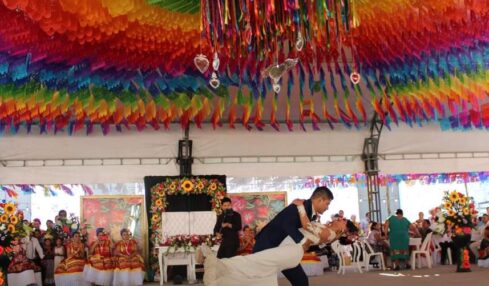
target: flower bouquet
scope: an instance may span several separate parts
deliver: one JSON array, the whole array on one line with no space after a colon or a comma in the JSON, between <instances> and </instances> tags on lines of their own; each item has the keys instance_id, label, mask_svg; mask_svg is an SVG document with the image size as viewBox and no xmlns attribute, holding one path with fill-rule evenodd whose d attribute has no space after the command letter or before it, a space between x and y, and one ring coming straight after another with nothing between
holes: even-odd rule
<instances>
[{"instance_id":1,"label":"flower bouquet","mask_svg":"<svg viewBox=\"0 0 489 286\"><path fill-rule=\"evenodd\" d=\"M210 247L212 247L219 244L219 240L213 235L178 235L176 236L172 236L164 240L164 242L160 245L169 247L168 248L165 254L169 254L171 252L176 252L181 250L186 253L197 250L195 249L203 244L205 244Z\"/></svg>"},{"instance_id":2,"label":"flower bouquet","mask_svg":"<svg viewBox=\"0 0 489 286\"><path fill-rule=\"evenodd\" d=\"M67 239L73 236L74 233L80 230L80 222L79 218L72 213L69 218L65 218L61 217L57 218L55 227L54 228L55 236L63 239Z\"/></svg>"},{"instance_id":3,"label":"flower bouquet","mask_svg":"<svg viewBox=\"0 0 489 286\"><path fill-rule=\"evenodd\" d=\"M16 237L23 237L27 235L26 230L22 222L23 218L23 214L21 211L17 211L16 205L12 203L8 203L2 202L0 205L0 272L2 275L0 285L3 285L5 279L3 279L3 275L7 268L14 254L12 246L14 242Z\"/></svg>"},{"instance_id":4,"label":"flower bouquet","mask_svg":"<svg viewBox=\"0 0 489 286\"><path fill-rule=\"evenodd\" d=\"M445 223L447 230L451 231L451 237L455 245L460 251L457 268L457 272L470 272L469 252L468 247L470 243L472 229L475 227L474 220L477 216L474 203L470 201L468 197L461 193L456 191L446 192L444 196L441 208L442 212L441 223Z\"/></svg>"}]
</instances>

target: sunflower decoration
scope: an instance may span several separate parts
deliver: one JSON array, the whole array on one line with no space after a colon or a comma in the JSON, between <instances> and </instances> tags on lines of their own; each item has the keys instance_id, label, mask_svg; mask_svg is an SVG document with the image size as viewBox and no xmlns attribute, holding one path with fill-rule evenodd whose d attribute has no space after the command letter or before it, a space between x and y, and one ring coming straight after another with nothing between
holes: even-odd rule
<instances>
[{"instance_id":1,"label":"sunflower decoration","mask_svg":"<svg viewBox=\"0 0 489 286\"><path fill-rule=\"evenodd\" d=\"M449 198L452 203L454 203L458 202L459 198L459 196L457 192L455 191L454 191L450 193Z\"/></svg>"},{"instance_id":2,"label":"sunflower decoration","mask_svg":"<svg viewBox=\"0 0 489 286\"><path fill-rule=\"evenodd\" d=\"M449 209L447 213L449 217L455 217L456 215L455 211L454 211L451 209Z\"/></svg>"},{"instance_id":3,"label":"sunflower decoration","mask_svg":"<svg viewBox=\"0 0 489 286\"><path fill-rule=\"evenodd\" d=\"M10 223L14 225L16 225L19 221L18 217L14 215L15 216L11 216L10 219Z\"/></svg>"},{"instance_id":4,"label":"sunflower decoration","mask_svg":"<svg viewBox=\"0 0 489 286\"><path fill-rule=\"evenodd\" d=\"M153 214L151 219L152 219L153 222L158 222L159 220L159 215L157 214Z\"/></svg>"},{"instance_id":5,"label":"sunflower decoration","mask_svg":"<svg viewBox=\"0 0 489 286\"><path fill-rule=\"evenodd\" d=\"M15 233L16 231L16 229L14 225L13 224L9 224L7 227L7 231L10 233Z\"/></svg>"},{"instance_id":6,"label":"sunflower decoration","mask_svg":"<svg viewBox=\"0 0 489 286\"><path fill-rule=\"evenodd\" d=\"M0 217L0 223L7 223L8 221L8 215L6 214L2 214Z\"/></svg>"},{"instance_id":7,"label":"sunflower decoration","mask_svg":"<svg viewBox=\"0 0 489 286\"><path fill-rule=\"evenodd\" d=\"M194 185L191 180L186 180L181 184L181 188L185 191L184 192L188 193L192 191L194 187Z\"/></svg>"},{"instance_id":8,"label":"sunflower decoration","mask_svg":"<svg viewBox=\"0 0 489 286\"><path fill-rule=\"evenodd\" d=\"M6 205L5 203L4 210L5 214L9 215L9 216L14 214L16 210L15 204L11 203L7 203Z\"/></svg>"},{"instance_id":9,"label":"sunflower decoration","mask_svg":"<svg viewBox=\"0 0 489 286\"><path fill-rule=\"evenodd\" d=\"M442 213L443 221L446 225L448 229L453 229L452 236L459 236L469 234L470 230L474 228L473 219L476 215L474 215L474 205L467 196L461 193L456 191L450 192L445 192L442 205ZM462 232L456 230L464 230Z\"/></svg>"},{"instance_id":10,"label":"sunflower decoration","mask_svg":"<svg viewBox=\"0 0 489 286\"><path fill-rule=\"evenodd\" d=\"M204 189L204 183L201 181L199 181L196 186L196 189L200 191L200 190Z\"/></svg>"},{"instance_id":11,"label":"sunflower decoration","mask_svg":"<svg viewBox=\"0 0 489 286\"><path fill-rule=\"evenodd\" d=\"M446 201L448 202L445 202L444 207L447 211L448 210L452 208L452 203L450 201Z\"/></svg>"},{"instance_id":12,"label":"sunflower decoration","mask_svg":"<svg viewBox=\"0 0 489 286\"><path fill-rule=\"evenodd\" d=\"M217 189L217 184L214 182L210 184L209 189L211 191L216 191Z\"/></svg>"},{"instance_id":13,"label":"sunflower decoration","mask_svg":"<svg viewBox=\"0 0 489 286\"><path fill-rule=\"evenodd\" d=\"M458 203L463 206L467 203L467 201L465 197L459 197Z\"/></svg>"},{"instance_id":14,"label":"sunflower decoration","mask_svg":"<svg viewBox=\"0 0 489 286\"><path fill-rule=\"evenodd\" d=\"M155 200L155 205L157 208L161 208L163 205L163 201L160 197L159 199Z\"/></svg>"}]
</instances>

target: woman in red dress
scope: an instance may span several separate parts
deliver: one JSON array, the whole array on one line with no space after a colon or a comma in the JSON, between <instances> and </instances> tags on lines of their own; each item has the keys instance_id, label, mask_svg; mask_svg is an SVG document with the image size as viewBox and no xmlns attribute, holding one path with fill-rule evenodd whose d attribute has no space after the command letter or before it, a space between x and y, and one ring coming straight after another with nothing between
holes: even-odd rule
<instances>
[{"instance_id":1,"label":"woman in red dress","mask_svg":"<svg viewBox=\"0 0 489 286\"><path fill-rule=\"evenodd\" d=\"M137 242L131 236L129 229L122 229L120 232L122 240L118 241L115 245L114 250L114 259L115 267L113 285L124 286L135 286L143 284L144 274L144 261L141 255L139 254Z\"/></svg>"},{"instance_id":2,"label":"woman in red dress","mask_svg":"<svg viewBox=\"0 0 489 286\"><path fill-rule=\"evenodd\" d=\"M110 286L112 282L113 278L114 266L112 254L112 248L113 246L109 236L105 233L103 228L98 228L96 231L97 236L97 240L91 243L89 250L89 254L88 263L84 269L84 277L86 281L93 283L97 285Z\"/></svg>"},{"instance_id":3,"label":"woman in red dress","mask_svg":"<svg viewBox=\"0 0 489 286\"><path fill-rule=\"evenodd\" d=\"M81 240L80 232L76 232L66 246L66 252L67 256L58 265L55 270L55 286L80 286L85 284L83 274L84 267L86 263L85 254L85 247Z\"/></svg>"},{"instance_id":4,"label":"woman in red dress","mask_svg":"<svg viewBox=\"0 0 489 286\"><path fill-rule=\"evenodd\" d=\"M247 255L252 253L252 250L255 243L254 231L252 230L250 226L246 225L243 229L243 235L240 239L240 246L238 250L238 255Z\"/></svg>"}]
</instances>

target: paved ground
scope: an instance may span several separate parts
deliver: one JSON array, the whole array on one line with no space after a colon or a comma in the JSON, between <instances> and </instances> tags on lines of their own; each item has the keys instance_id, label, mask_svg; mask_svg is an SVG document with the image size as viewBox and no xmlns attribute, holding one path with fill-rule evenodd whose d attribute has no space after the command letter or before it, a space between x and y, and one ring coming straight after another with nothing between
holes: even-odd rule
<instances>
[{"instance_id":1,"label":"paved ground","mask_svg":"<svg viewBox=\"0 0 489 286\"><path fill-rule=\"evenodd\" d=\"M310 286L338 285L345 286L363 286L367 285L384 286L435 286L439 285L446 286L459 286L463 285L478 286L489 286L489 269L472 266L473 272L467 273L459 273L455 272L456 266L452 265L450 266L437 266L431 269L408 270L398 271L371 271L367 273L360 274L355 272L348 272L344 275L339 275L334 272L326 272L323 276L310 278ZM279 286L283 286L290 285L287 280L279 279ZM148 283L147 285L159 285L159 283ZM195 286L200 286L204 284L191 284ZM168 286L173 284L164 284Z\"/></svg>"}]
</instances>

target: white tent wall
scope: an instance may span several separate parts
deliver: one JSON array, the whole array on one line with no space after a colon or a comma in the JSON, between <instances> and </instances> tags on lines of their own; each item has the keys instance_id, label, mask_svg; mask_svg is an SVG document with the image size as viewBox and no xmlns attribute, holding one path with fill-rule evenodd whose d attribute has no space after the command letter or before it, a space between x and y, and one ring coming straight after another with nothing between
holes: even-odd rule
<instances>
[{"instance_id":1,"label":"white tent wall","mask_svg":"<svg viewBox=\"0 0 489 286\"><path fill-rule=\"evenodd\" d=\"M172 126L170 131L117 132L113 131L105 137L97 131L87 136L81 132L72 137L62 132L56 135L37 135L39 130L32 130L31 134L4 135L0 140L0 184L109 183L141 182L146 175L178 175L179 166L171 159L177 157L177 141L183 137L183 131L177 126ZM193 167L193 174L224 174L235 177L270 176L300 176L356 173L364 171L360 156L364 140L369 134L367 129L350 130L338 125L333 131L322 125L321 131L276 131L270 128L263 131L249 131L239 127L235 130L224 128L214 130L208 125L202 129L192 128L189 136L193 143L193 156L197 159ZM394 127L391 131L384 129L380 141L380 168L383 173L412 173L480 171L489 169L489 155L485 156L483 152L489 151L489 132L476 130L469 132L442 132L437 125L410 128L406 126ZM433 159L395 159L403 155L407 157L428 157ZM454 158L471 156L471 152L477 152L478 158ZM440 159L438 153L448 153L440 157L455 157ZM24 164L28 167L18 167Z\"/></svg>"}]
</instances>

